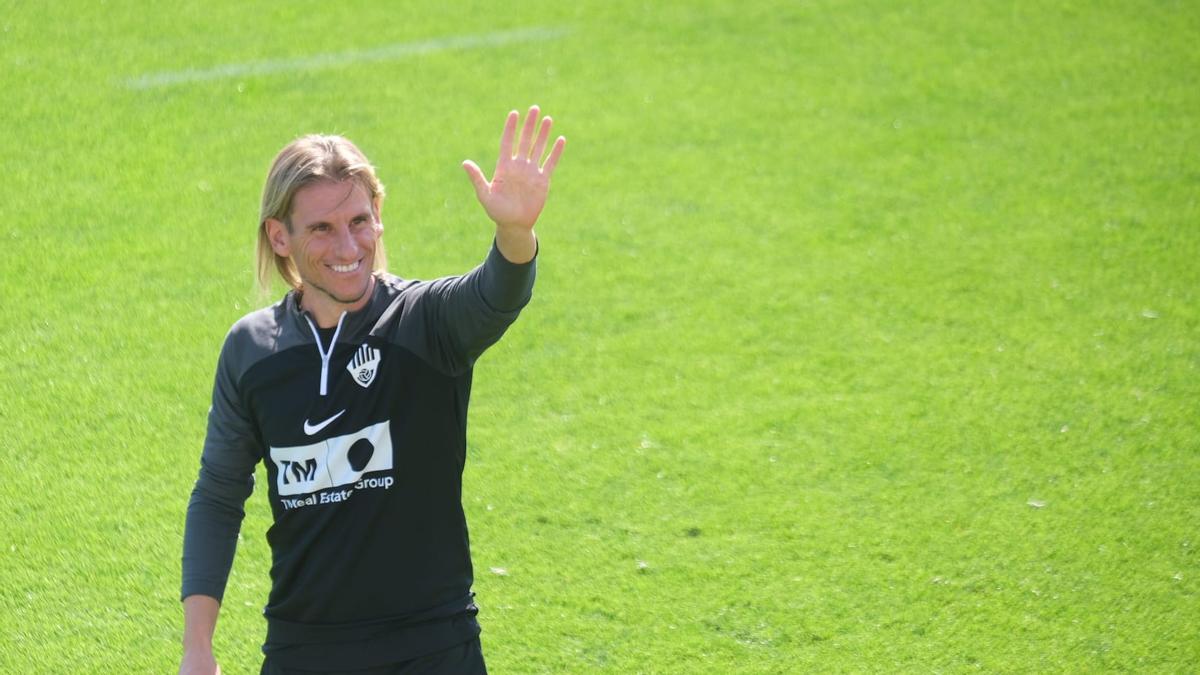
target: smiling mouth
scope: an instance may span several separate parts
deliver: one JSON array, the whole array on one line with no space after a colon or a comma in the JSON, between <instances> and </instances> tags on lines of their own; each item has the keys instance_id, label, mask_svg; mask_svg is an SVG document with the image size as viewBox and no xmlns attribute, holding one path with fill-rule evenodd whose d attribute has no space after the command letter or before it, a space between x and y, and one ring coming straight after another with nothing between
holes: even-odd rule
<instances>
[{"instance_id":1,"label":"smiling mouth","mask_svg":"<svg viewBox=\"0 0 1200 675\"><path fill-rule=\"evenodd\" d=\"M343 265L339 265L333 264L327 266L334 271L341 273L347 273L356 271L362 263L361 259L352 263Z\"/></svg>"}]
</instances>

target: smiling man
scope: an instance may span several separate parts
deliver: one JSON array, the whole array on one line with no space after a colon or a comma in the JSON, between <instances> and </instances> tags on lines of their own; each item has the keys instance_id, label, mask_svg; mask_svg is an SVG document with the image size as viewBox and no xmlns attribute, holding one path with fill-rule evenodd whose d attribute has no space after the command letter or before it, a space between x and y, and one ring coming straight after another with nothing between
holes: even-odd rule
<instances>
[{"instance_id":1,"label":"smiling man","mask_svg":"<svg viewBox=\"0 0 1200 675\"><path fill-rule=\"evenodd\" d=\"M373 269L377 242L382 226L379 216L380 206L368 191L371 187L351 178L342 181L322 180L309 185L294 195L291 214L281 219L268 217L264 231L274 253L294 266L302 288L312 295L300 304L310 311L321 309L336 312L339 305L351 310L361 309L373 284ZM309 141L319 147L324 143L332 152L336 152L336 140L318 137Z\"/></svg>"},{"instance_id":2,"label":"smiling man","mask_svg":"<svg viewBox=\"0 0 1200 675\"><path fill-rule=\"evenodd\" d=\"M490 181L474 162L463 162L481 204L496 226L493 247L482 264L466 275L423 282L388 275L382 241L384 188L364 155L348 140L335 136L304 136L282 149L269 171L263 195L258 242L260 283L267 284L274 268L293 289L277 304L245 316L231 328L219 357L199 476L188 505L183 556L184 650L180 673L219 673L211 643L256 465L264 463L274 523L266 534L273 553L262 673L484 673L466 523L461 504L461 479L466 453L466 421L473 366L478 357L501 337L531 296L537 243L534 228L566 140L560 136L546 154L552 121L534 106L518 132L519 114L510 112L501 137L499 160Z\"/></svg>"}]
</instances>

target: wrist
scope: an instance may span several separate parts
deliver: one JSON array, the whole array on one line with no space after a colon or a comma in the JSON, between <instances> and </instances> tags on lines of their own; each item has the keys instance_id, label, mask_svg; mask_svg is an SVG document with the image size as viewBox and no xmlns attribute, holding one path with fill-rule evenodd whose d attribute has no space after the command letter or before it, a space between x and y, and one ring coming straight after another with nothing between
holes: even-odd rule
<instances>
[{"instance_id":1,"label":"wrist","mask_svg":"<svg viewBox=\"0 0 1200 675\"><path fill-rule=\"evenodd\" d=\"M194 653L197 654L210 654L214 651L211 639L207 640L193 640L185 638L183 642L183 650L184 654Z\"/></svg>"},{"instance_id":2,"label":"wrist","mask_svg":"<svg viewBox=\"0 0 1200 675\"><path fill-rule=\"evenodd\" d=\"M213 632L197 627L187 626L185 628L182 640L182 644L184 651L211 651L213 646Z\"/></svg>"},{"instance_id":3,"label":"wrist","mask_svg":"<svg viewBox=\"0 0 1200 675\"><path fill-rule=\"evenodd\" d=\"M535 257L537 250L537 239L533 229L524 227L507 227L498 225L496 231L496 246L505 259L514 264L523 264L529 262Z\"/></svg>"},{"instance_id":4,"label":"wrist","mask_svg":"<svg viewBox=\"0 0 1200 675\"><path fill-rule=\"evenodd\" d=\"M534 229L531 225L513 224L507 224L495 223L497 236L502 236L514 238L532 237L534 233Z\"/></svg>"}]
</instances>

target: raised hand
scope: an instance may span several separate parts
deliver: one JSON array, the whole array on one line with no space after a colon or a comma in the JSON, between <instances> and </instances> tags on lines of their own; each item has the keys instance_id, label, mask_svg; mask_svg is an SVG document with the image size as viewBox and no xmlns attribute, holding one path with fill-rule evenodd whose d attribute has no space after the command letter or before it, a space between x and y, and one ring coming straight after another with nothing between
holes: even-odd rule
<instances>
[{"instance_id":1,"label":"raised hand","mask_svg":"<svg viewBox=\"0 0 1200 675\"><path fill-rule=\"evenodd\" d=\"M490 218L496 223L498 230L519 231L531 231L545 204L551 177L564 148L566 139L559 135L543 165L541 159L546 147L553 120L547 116L538 121L540 110L536 105L529 108L514 152L519 116L517 111L509 112L500 141L500 151L493 177L490 182L476 163L470 160L463 161L463 165L474 186L478 199ZM534 140L535 127L538 134Z\"/></svg>"}]
</instances>

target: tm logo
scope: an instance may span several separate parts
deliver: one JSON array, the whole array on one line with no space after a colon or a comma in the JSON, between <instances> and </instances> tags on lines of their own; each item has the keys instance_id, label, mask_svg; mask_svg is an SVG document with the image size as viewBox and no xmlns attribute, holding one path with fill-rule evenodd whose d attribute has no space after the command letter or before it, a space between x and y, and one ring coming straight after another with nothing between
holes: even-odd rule
<instances>
[{"instance_id":1,"label":"tm logo","mask_svg":"<svg viewBox=\"0 0 1200 675\"><path fill-rule=\"evenodd\" d=\"M316 478L317 468L317 462L315 458L310 458L304 461L292 461L284 460L280 462L280 476L282 484L287 485L293 482L311 482Z\"/></svg>"},{"instance_id":2,"label":"tm logo","mask_svg":"<svg viewBox=\"0 0 1200 675\"><path fill-rule=\"evenodd\" d=\"M279 497L292 497L314 493L325 489L354 485L364 478L362 474L393 470L393 450L388 420L364 427L352 433L325 439L308 445L285 447L270 446L269 455L276 468L275 487ZM317 426L322 427L334 418L330 418Z\"/></svg>"}]
</instances>

